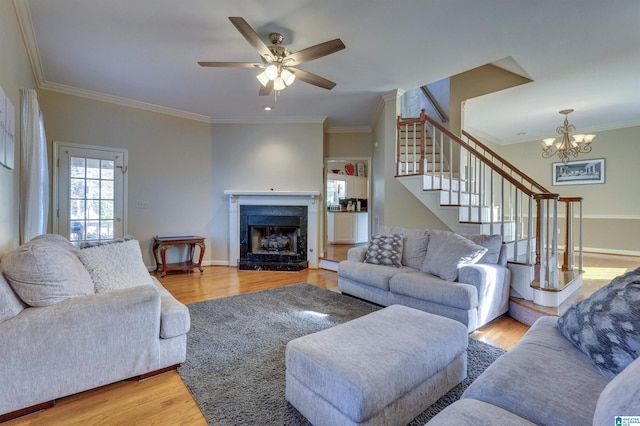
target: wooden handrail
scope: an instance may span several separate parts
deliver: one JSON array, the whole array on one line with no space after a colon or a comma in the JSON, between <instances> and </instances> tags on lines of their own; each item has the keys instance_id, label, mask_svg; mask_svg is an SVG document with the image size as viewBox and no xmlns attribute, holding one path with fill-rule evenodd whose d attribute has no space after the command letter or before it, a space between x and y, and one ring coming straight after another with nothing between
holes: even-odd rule
<instances>
[{"instance_id":1,"label":"wooden handrail","mask_svg":"<svg viewBox=\"0 0 640 426\"><path fill-rule=\"evenodd\" d=\"M423 110L421 113L420 119L424 119L436 127L440 131L446 135L452 140L458 144L465 147L468 151L474 154L479 158L486 158L481 153L448 129L441 126L437 122L427 115ZM485 164L502 177L523 192L528 196L532 196L534 193L531 189L521 183L492 162L486 160Z\"/></svg>"},{"instance_id":2,"label":"wooden handrail","mask_svg":"<svg viewBox=\"0 0 640 426\"><path fill-rule=\"evenodd\" d=\"M397 119L398 141L398 154L401 146L400 134L406 134L407 142L413 143L413 152L405 147L406 158L402 160L398 156L398 175L421 174L430 175L424 182L431 189L439 189L446 204L463 207L460 212L461 221L471 223L483 223L485 216L492 232L496 223L503 237L509 236L513 243L510 262L521 262L518 251L522 250L520 243L524 241L525 263L533 262L538 268L536 273L540 288L558 289L558 274L549 272L558 258L558 202L566 203L565 259L563 269L573 270L574 247L573 242L573 203L580 203L578 257L580 271L582 267L582 197L563 197L548 190L467 132L461 131L464 139L443 126L435 119L422 110L418 118ZM431 172L425 161L427 130L433 142L434 153L437 143L440 148L439 168L435 162L435 154L431 162ZM451 159L455 154L459 159L459 177L454 177L454 170L448 170L446 176L443 172L443 155L447 151ZM499 219L494 219L494 211L500 214ZM494 177L502 181L494 184ZM411 142L412 127L415 136ZM496 198L499 205L495 207ZM419 134L420 141L415 137Z\"/></svg>"},{"instance_id":3,"label":"wooden handrail","mask_svg":"<svg viewBox=\"0 0 640 426\"><path fill-rule=\"evenodd\" d=\"M442 122L443 123L447 123L448 119L442 108L435 98L426 86L421 86L421 90L427 99L431 104L434 108L439 117Z\"/></svg>"},{"instance_id":4,"label":"wooden handrail","mask_svg":"<svg viewBox=\"0 0 640 426\"><path fill-rule=\"evenodd\" d=\"M462 130L462 134L473 141L473 142L481 147L491 155L491 156L499 158L500 162L515 172L521 177L535 187L541 192L545 192L549 193L550 191L545 188L537 182L521 171L515 166L503 158L478 140L473 136L464 130Z\"/></svg>"}]
</instances>

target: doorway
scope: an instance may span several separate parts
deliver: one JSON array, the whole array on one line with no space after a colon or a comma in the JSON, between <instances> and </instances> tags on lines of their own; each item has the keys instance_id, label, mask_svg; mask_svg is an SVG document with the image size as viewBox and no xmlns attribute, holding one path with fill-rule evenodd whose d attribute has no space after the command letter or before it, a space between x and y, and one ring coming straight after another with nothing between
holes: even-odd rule
<instances>
[{"instance_id":1,"label":"doorway","mask_svg":"<svg viewBox=\"0 0 640 426\"><path fill-rule=\"evenodd\" d=\"M371 159L366 157L325 158L325 178L324 182L325 198L325 210L323 217L324 236L323 241L323 259L335 261L345 260L348 249L353 246L367 243L369 239L370 225L369 204Z\"/></svg>"},{"instance_id":2,"label":"doorway","mask_svg":"<svg viewBox=\"0 0 640 426\"><path fill-rule=\"evenodd\" d=\"M127 231L126 209L127 167L128 150L57 142L54 141L54 188L53 204L54 210L53 231L69 239L77 247L84 241L110 240L124 236Z\"/></svg>"}]
</instances>

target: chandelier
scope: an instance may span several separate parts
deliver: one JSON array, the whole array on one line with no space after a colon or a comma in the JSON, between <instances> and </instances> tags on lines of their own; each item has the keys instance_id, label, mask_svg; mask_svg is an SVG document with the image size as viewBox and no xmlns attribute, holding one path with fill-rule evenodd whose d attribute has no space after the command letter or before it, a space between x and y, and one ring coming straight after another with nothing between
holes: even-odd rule
<instances>
[{"instance_id":1,"label":"chandelier","mask_svg":"<svg viewBox=\"0 0 640 426\"><path fill-rule=\"evenodd\" d=\"M555 142L555 138L551 138L543 139L542 146L542 157L549 158L557 153L562 162L567 163L571 157L576 157L581 153L587 153L591 151L591 143L596 136L592 134L574 134L571 140L570 133L576 131L576 127L568 122L568 115L575 110L572 109L565 109L558 112L565 116L563 125L556 128L556 132L562 136L561 141Z\"/></svg>"}]
</instances>

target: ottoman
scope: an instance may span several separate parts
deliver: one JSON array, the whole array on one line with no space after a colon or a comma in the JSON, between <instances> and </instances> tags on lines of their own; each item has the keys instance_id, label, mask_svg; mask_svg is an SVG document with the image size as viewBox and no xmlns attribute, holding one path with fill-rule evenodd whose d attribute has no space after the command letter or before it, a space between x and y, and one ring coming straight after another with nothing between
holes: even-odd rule
<instances>
[{"instance_id":1,"label":"ottoman","mask_svg":"<svg viewBox=\"0 0 640 426\"><path fill-rule=\"evenodd\" d=\"M468 336L466 327L460 322L400 305L393 305L340 325L290 341L286 347L286 399L314 425L405 425L466 377Z\"/></svg>"}]
</instances>

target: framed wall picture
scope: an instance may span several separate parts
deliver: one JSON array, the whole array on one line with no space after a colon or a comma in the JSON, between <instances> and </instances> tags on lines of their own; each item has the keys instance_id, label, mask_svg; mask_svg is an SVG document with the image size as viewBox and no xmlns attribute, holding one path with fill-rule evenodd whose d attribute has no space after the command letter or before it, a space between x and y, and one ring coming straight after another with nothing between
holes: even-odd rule
<instances>
[{"instance_id":1,"label":"framed wall picture","mask_svg":"<svg viewBox=\"0 0 640 426\"><path fill-rule=\"evenodd\" d=\"M552 164L552 185L573 185L596 184L605 184L605 158L596 159L573 161L567 163L559 162Z\"/></svg>"}]
</instances>

